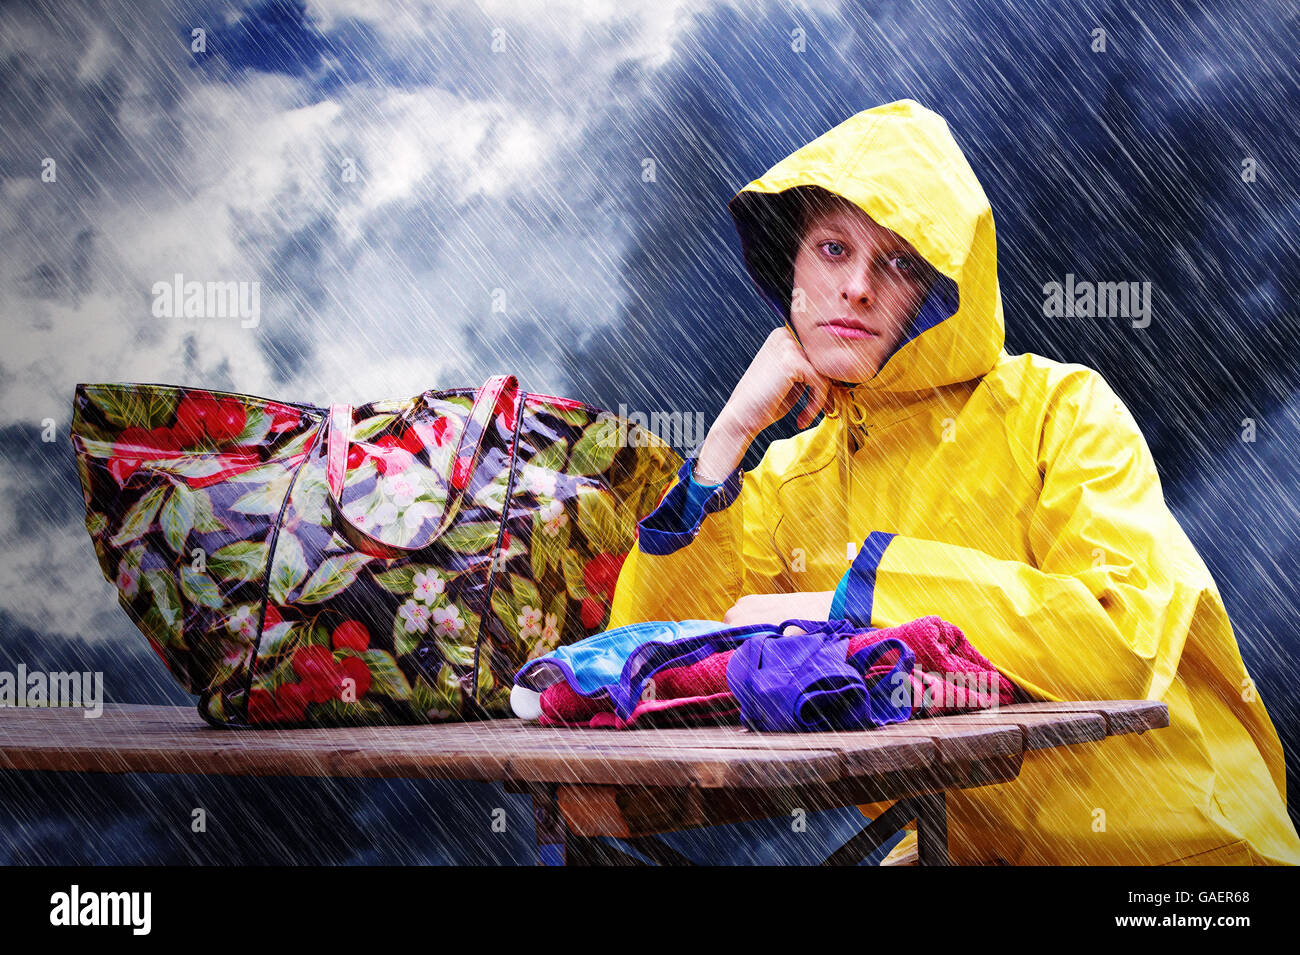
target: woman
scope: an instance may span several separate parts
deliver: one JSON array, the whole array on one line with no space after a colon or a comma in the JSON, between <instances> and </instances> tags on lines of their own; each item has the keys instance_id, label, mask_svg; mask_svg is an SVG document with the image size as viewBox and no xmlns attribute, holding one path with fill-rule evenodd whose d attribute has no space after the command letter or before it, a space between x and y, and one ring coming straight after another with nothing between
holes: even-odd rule
<instances>
[{"instance_id":1,"label":"woman","mask_svg":"<svg viewBox=\"0 0 1300 955\"><path fill-rule=\"evenodd\" d=\"M1203 562L1165 504L1153 458L1131 414L1097 371L1005 350L993 220L986 195L941 117L908 99L859 113L793 153L730 200L749 273L787 322L764 342L701 446L639 531L618 581L610 627L641 620L701 618L736 623L847 616L857 624L888 628L932 613L960 626L974 646L1029 697L1046 700L1151 699L1168 704L1171 727L1030 755L1016 781L949 793L949 843L955 864L1297 864L1300 842L1286 812L1284 759L1276 731L1247 673L1216 587ZM754 471L738 467L751 440L790 410L805 389L809 395L797 436L772 442ZM873 818L886 804L859 807Z\"/></svg>"}]
</instances>

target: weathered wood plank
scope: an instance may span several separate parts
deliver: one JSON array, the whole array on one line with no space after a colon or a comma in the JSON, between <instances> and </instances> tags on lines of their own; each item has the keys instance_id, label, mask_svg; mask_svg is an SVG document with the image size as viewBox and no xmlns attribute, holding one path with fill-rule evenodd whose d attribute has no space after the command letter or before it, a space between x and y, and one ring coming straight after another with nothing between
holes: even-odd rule
<instances>
[{"instance_id":1,"label":"weathered wood plank","mask_svg":"<svg viewBox=\"0 0 1300 955\"><path fill-rule=\"evenodd\" d=\"M1089 712L1039 713L983 711L945 717L951 726L969 723L1018 726L1024 735L1024 746L1027 751L1101 740L1107 736L1107 720L1102 714Z\"/></svg>"},{"instance_id":2,"label":"weathered wood plank","mask_svg":"<svg viewBox=\"0 0 1300 955\"><path fill-rule=\"evenodd\" d=\"M1093 701L1040 702L1017 704L1013 707L1001 707L1001 711L1014 711L1029 713L1057 713L1090 712L1102 714L1107 720L1107 735L1138 733L1169 726L1168 705L1158 701L1142 700L1105 700Z\"/></svg>"},{"instance_id":3,"label":"weathered wood plank","mask_svg":"<svg viewBox=\"0 0 1300 955\"><path fill-rule=\"evenodd\" d=\"M998 724L954 724L943 718L914 720L871 730L872 734L882 738L905 738L912 739L923 736L935 743L941 762L952 763L965 763L976 760L1008 755L1024 751L1024 735L1018 725Z\"/></svg>"},{"instance_id":4,"label":"weathered wood plank","mask_svg":"<svg viewBox=\"0 0 1300 955\"><path fill-rule=\"evenodd\" d=\"M744 745L719 748L710 738L680 737L668 740L632 732L580 732L501 724L452 724L432 726L226 731L178 720L175 708L125 708L108 708L99 719L84 719L79 711L10 711L0 718L0 766L13 769L107 772L164 772L269 775L425 776L485 779L514 778L559 781L676 783L686 785L786 785L872 771L926 765L934 759L923 741L893 741L859 736L857 749L845 760L839 740L803 736L779 745L738 732L730 736Z\"/></svg>"},{"instance_id":5,"label":"weathered wood plank","mask_svg":"<svg viewBox=\"0 0 1300 955\"><path fill-rule=\"evenodd\" d=\"M644 752L613 750L593 751L576 760L572 754L553 755L508 753L507 773L510 778L525 781L551 781L559 783L616 783L630 785L687 786L706 788L763 788L839 779L843 774L844 764L841 755L832 751L792 752L744 754L734 750L691 750Z\"/></svg>"},{"instance_id":6,"label":"weathered wood plank","mask_svg":"<svg viewBox=\"0 0 1300 955\"><path fill-rule=\"evenodd\" d=\"M1022 735L1015 720L992 723L951 726L946 718L913 721L867 730L842 732L834 731L799 733L756 733L737 727L703 727L687 729L651 729L623 732L621 736L631 736L645 744L654 743L668 749L675 745L701 745L742 748L748 751L830 749L845 752L860 750L865 752L897 742L932 743L943 760L960 761L1006 754L1017 750Z\"/></svg>"},{"instance_id":7,"label":"weathered wood plank","mask_svg":"<svg viewBox=\"0 0 1300 955\"><path fill-rule=\"evenodd\" d=\"M0 717L0 768L92 772L149 772L324 776L404 776L498 780L507 778L538 781L746 787L795 784L840 777L845 761L836 750L794 751L715 749L703 743L695 746L642 744L625 733L612 738L591 734L513 736L508 742L493 732L466 733L463 726L224 732L201 726L176 730L167 719L138 711L122 722L110 711L98 719L84 720L78 711L24 719L28 714L10 711Z\"/></svg>"}]
</instances>

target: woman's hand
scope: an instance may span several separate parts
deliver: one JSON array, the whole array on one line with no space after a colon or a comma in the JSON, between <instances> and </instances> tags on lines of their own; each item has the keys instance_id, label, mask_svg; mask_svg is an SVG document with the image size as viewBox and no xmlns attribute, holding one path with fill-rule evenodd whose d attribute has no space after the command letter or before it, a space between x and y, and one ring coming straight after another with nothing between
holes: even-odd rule
<instances>
[{"instance_id":1,"label":"woman's hand","mask_svg":"<svg viewBox=\"0 0 1300 955\"><path fill-rule=\"evenodd\" d=\"M729 415L740 432L755 436L787 414L794 406L806 388L810 393L810 399L796 422L801 429L810 425L822 408L829 393L830 381L813 368L802 346L784 324L770 333L734 390L721 415Z\"/></svg>"},{"instance_id":2,"label":"woman's hand","mask_svg":"<svg viewBox=\"0 0 1300 955\"><path fill-rule=\"evenodd\" d=\"M835 591L819 592L804 592L781 594L753 594L742 596L724 615L723 622L730 626L739 626L756 623L778 623L790 619L827 620Z\"/></svg>"},{"instance_id":3,"label":"woman's hand","mask_svg":"<svg viewBox=\"0 0 1300 955\"><path fill-rule=\"evenodd\" d=\"M808 427L824 407L832 382L813 368L800 344L784 324L768 336L738 383L701 447L696 463L695 477L703 483L720 483L739 463L752 440L767 427L784 417L794 406L805 389L811 395L796 423L800 429Z\"/></svg>"}]
</instances>

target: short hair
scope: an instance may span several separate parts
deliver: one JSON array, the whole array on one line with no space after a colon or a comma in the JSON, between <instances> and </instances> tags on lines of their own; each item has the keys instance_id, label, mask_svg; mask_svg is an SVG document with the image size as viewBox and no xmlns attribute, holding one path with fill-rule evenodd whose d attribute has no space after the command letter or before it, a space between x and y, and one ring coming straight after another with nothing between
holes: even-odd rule
<instances>
[{"instance_id":1,"label":"short hair","mask_svg":"<svg viewBox=\"0 0 1300 955\"><path fill-rule=\"evenodd\" d=\"M816 217L836 208L853 204L842 196L818 186L802 186L791 189L794 212L794 244L791 255L796 257L810 226Z\"/></svg>"},{"instance_id":2,"label":"short hair","mask_svg":"<svg viewBox=\"0 0 1300 955\"><path fill-rule=\"evenodd\" d=\"M816 185L801 185L775 193L743 191L732 200L730 207L739 231L744 259L759 288L783 316L789 316L793 286L795 259L802 244L806 229L814 216L840 196Z\"/></svg>"}]
</instances>

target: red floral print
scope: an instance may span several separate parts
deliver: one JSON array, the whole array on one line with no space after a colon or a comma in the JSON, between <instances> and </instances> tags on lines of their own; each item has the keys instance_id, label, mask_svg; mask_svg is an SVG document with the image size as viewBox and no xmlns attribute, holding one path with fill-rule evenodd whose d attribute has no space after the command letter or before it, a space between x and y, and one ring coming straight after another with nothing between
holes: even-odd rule
<instances>
[{"instance_id":1,"label":"red floral print","mask_svg":"<svg viewBox=\"0 0 1300 955\"><path fill-rule=\"evenodd\" d=\"M377 440L370 448L370 454L375 461L378 472L383 475L400 473L410 466L414 461L413 454L401 445L399 439L392 435L385 435Z\"/></svg>"},{"instance_id":2,"label":"red floral print","mask_svg":"<svg viewBox=\"0 0 1300 955\"><path fill-rule=\"evenodd\" d=\"M607 599L612 599L616 583L623 563L626 558L626 554L598 554L584 566L584 578L588 592L597 594Z\"/></svg>"},{"instance_id":3,"label":"red floral print","mask_svg":"<svg viewBox=\"0 0 1300 955\"><path fill-rule=\"evenodd\" d=\"M424 449L424 442L417 430L413 427L405 430L397 441L399 446L413 455L416 455Z\"/></svg>"},{"instance_id":4,"label":"red floral print","mask_svg":"<svg viewBox=\"0 0 1300 955\"><path fill-rule=\"evenodd\" d=\"M584 580L589 596L583 600L580 613L583 625L589 629L594 629L604 622L609 605L612 601L617 579L626 555L605 553L594 556L584 567Z\"/></svg>"},{"instance_id":5,"label":"red floral print","mask_svg":"<svg viewBox=\"0 0 1300 955\"><path fill-rule=\"evenodd\" d=\"M272 419L269 431L277 434L298 428L301 422L301 412L297 409L291 407L278 405L272 405L268 407L272 414Z\"/></svg>"},{"instance_id":6,"label":"red floral print","mask_svg":"<svg viewBox=\"0 0 1300 955\"><path fill-rule=\"evenodd\" d=\"M302 684L284 684L275 691L275 700L283 719L290 721L301 721L305 718L307 705L309 701L306 689Z\"/></svg>"},{"instance_id":7,"label":"red floral print","mask_svg":"<svg viewBox=\"0 0 1300 955\"><path fill-rule=\"evenodd\" d=\"M601 625L605 618L606 606L603 601L591 597L583 598L580 612L582 624L589 630L593 630Z\"/></svg>"},{"instance_id":8,"label":"red floral print","mask_svg":"<svg viewBox=\"0 0 1300 955\"><path fill-rule=\"evenodd\" d=\"M247 423L247 414L242 402L234 399L225 399L208 396L186 395L178 404L174 429L183 446L192 447L203 444L206 440L216 445L230 443L242 433Z\"/></svg>"},{"instance_id":9,"label":"red floral print","mask_svg":"<svg viewBox=\"0 0 1300 955\"><path fill-rule=\"evenodd\" d=\"M349 620L342 623L335 628L331 637L332 646L336 650L347 648L362 652L370 647L370 634L365 625L355 620Z\"/></svg>"},{"instance_id":10,"label":"red floral print","mask_svg":"<svg viewBox=\"0 0 1300 955\"><path fill-rule=\"evenodd\" d=\"M261 689L253 689L249 697L249 717L251 722L269 723L288 722L300 722L304 720L309 697L302 684L290 683L279 686L274 692Z\"/></svg>"},{"instance_id":11,"label":"red floral print","mask_svg":"<svg viewBox=\"0 0 1300 955\"><path fill-rule=\"evenodd\" d=\"M440 448L446 445L452 438L454 431L452 419L444 415L436 418L432 423L418 422L413 426L413 430L421 441L422 446Z\"/></svg>"},{"instance_id":12,"label":"red floral print","mask_svg":"<svg viewBox=\"0 0 1300 955\"><path fill-rule=\"evenodd\" d=\"M472 461L472 457L468 455L463 455L456 458L453 468L453 472L451 478L451 484L453 488L459 490L464 488L468 480L470 473Z\"/></svg>"},{"instance_id":13,"label":"red floral print","mask_svg":"<svg viewBox=\"0 0 1300 955\"><path fill-rule=\"evenodd\" d=\"M171 428L161 427L150 429L131 427L123 431L113 446L112 456L108 464L108 470L121 487L129 477L139 469L143 461L149 459L175 457L181 456L182 452L178 436Z\"/></svg>"},{"instance_id":14,"label":"red floral print","mask_svg":"<svg viewBox=\"0 0 1300 955\"><path fill-rule=\"evenodd\" d=\"M354 701L360 701L369 690L372 684L372 676L365 661L357 657L345 657L339 665L340 681L340 688L339 698L343 699L343 693L346 686L342 680L351 678L354 684Z\"/></svg>"},{"instance_id":15,"label":"red floral print","mask_svg":"<svg viewBox=\"0 0 1300 955\"><path fill-rule=\"evenodd\" d=\"M295 652L292 659L292 669L300 677L311 702L325 702L335 696L339 680L337 667L330 649L317 645L299 647Z\"/></svg>"}]
</instances>

